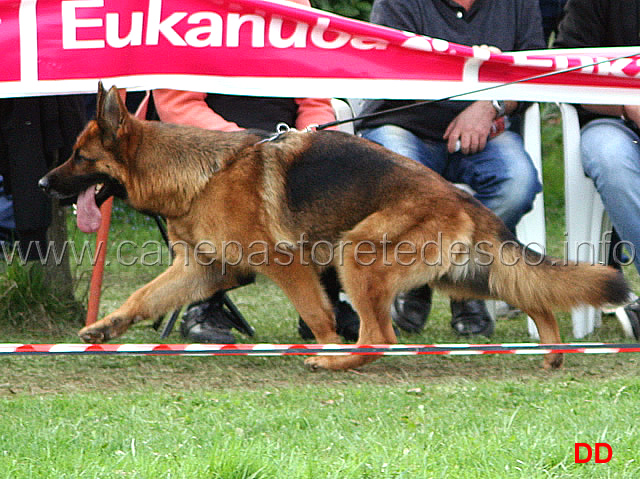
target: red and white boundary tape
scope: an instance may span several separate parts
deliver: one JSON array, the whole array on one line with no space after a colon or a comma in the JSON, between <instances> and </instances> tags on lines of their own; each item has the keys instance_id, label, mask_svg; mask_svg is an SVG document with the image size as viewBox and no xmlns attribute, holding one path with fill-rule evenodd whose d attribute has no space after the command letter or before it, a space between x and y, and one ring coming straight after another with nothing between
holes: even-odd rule
<instances>
[{"instance_id":1,"label":"red and white boundary tape","mask_svg":"<svg viewBox=\"0 0 640 479\"><path fill-rule=\"evenodd\" d=\"M23 355L200 355L223 356L276 356L299 355L368 355L389 356L426 355L476 355L499 354L536 355L551 353L571 353L602 354L640 352L640 344L588 343L541 344L535 343L491 344L442 344L420 345L397 344L393 345L381 344L366 345L316 344L75 344L21 344L0 344L0 356Z\"/></svg>"}]
</instances>

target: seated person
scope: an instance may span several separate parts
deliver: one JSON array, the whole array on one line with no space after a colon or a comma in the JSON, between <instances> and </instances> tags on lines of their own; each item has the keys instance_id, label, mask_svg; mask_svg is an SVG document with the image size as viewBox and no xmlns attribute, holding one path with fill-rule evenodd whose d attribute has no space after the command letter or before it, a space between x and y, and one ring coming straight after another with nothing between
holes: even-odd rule
<instances>
[{"instance_id":1,"label":"seated person","mask_svg":"<svg viewBox=\"0 0 640 479\"><path fill-rule=\"evenodd\" d=\"M522 138L516 133L505 128L509 115L516 111L518 104L513 101L445 101L363 120L358 126L362 136L433 169L449 181L468 184L475 192L475 197L499 216L512 232L524 214L530 210L535 197L541 190L535 167L524 149ZM476 0L375 0L371 14L371 22L466 45L490 45L496 49L513 51L545 48L539 5L528 0L495 0L491 2ZM460 335L481 334L489 336L495 327L483 301L466 301L451 301L452 327ZM421 330L430 311L431 291L427 285L397 297L392 312L394 321L402 320L413 325L414 330ZM412 103L412 101L372 101L365 104L363 114L369 114Z\"/></svg>"},{"instance_id":2,"label":"seated person","mask_svg":"<svg viewBox=\"0 0 640 479\"><path fill-rule=\"evenodd\" d=\"M557 31L557 26L563 15L563 9L567 1L568 0L539 0L542 18L545 39L548 41L553 33Z\"/></svg>"},{"instance_id":3,"label":"seated person","mask_svg":"<svg viewBox=\"0 0 640 479\"><path fill-rule=\"evenodd\" d=\"M6 242L10 241L16 226L15 225L12 200L10 195L6 195L4 191L3 179L0 175L0 242Z\"/></svg>"},{"instance_id":4,"label":"seated person","mask_svg":"<svg viewBox=\"0 0 640 479\"><path fill-rule=\"evenodd\" d=\"M83 95L59 95L51 96L0 99L0 173L3 179L2 185L5 195L11 195L12 213L14 228L11 240L16 239L20 258L29 261L41 261L40 252L47 252L47 231L52 221L52 203L50 198L42 192L38 185L38 180L45 174L61 159L65 159L70 155L77 135L82 129L86 120Z\"/></svg>"},{"instance_id":5,"label":"seated person","mask_svg":"<svg viewBox=\"0 0 640 479\"><path fill-rule=\"evenodd\" d=\"M622 240L632 246L635 251L631 252L636 269L640 272L640 193L640 105L579 105L578 109L582 126L581 137L581 157L585 174L592 179L615 229ZM640 32L637 16L628 13L640 11L640 0L612 0L605 2L597 0L568 0L565 11L565 16L559 25L557 38L553 47L570 48L628 46L637 46ZM615 314L630 323L635 338L640 341L640 299L633 303L617 310Z\"/></svg>"}]
</instances>

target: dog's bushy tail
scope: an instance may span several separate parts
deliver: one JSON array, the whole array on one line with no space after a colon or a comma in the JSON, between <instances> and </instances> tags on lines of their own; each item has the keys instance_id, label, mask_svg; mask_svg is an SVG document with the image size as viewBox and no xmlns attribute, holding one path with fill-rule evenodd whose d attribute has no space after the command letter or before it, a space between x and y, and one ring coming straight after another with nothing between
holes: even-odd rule
<instances>
[{"instance_id":1,"label":"dog's bushy tail","mask_svg":"<svg viewBox=\"0 0 640 479\"><path fill-rule=\"evenodd\" d=\"M527 311L560 310L567 311L579 305L591 305L595 307L621 304L629 300L630 290L621 272L613 268L599 264L577 263L545 256L531 250L514 241L502 246L499 260L494 261L489 269L489 289L495 295Z\"/></svg>"}]
</instances>

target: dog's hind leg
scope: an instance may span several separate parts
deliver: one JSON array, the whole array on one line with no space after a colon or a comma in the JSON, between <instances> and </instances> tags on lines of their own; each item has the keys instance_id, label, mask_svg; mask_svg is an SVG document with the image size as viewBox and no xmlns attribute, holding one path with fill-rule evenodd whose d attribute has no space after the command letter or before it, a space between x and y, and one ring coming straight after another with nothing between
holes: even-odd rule
<instances>
[{"instance_id":1,"label":"dog's hind leg","mask_svg":"<svg viewBox=\"0 0 640 479\"><path fill-rule=\"evenodd\" d=\"M560 336L558 324L552 311L547 310L545 311L525 311L533 320L535 322L540 338L541 343L546 344L554 344L561 343L561 336ZM543 362L544 369L556 369L561 367L563 362L563 353L550 353L545 355Z\"/></svg>"},{"instance_id":2,"label":"dog's hind leg","mask_svg":"<svg viewBox=\"0 0 640 479\"><path fill-rule=\"evenodd\" d=\"M278 266L273 264L265 268L262 272L268 275L283 291L313 333L318 342L335 344L341 342L341 338L336 332L336 328L333 307L320 281L318 272L312 267L294 263L286 266Z\"/></svg>"},{"instance_id":3,"label":"dog's hind leg","mask_svg":"<svg viewBox=\"0 0 640 479\"><path fill-rule=\"evenodd\" d=\"M222 275L212 267L198 264L193 261L187 265L183 255L178 254L169 268L163 273L131 295L120 308L102 319L81 329L78 334L83 341L91 343L101 343L122 335L133 323L146 319L153 318L174 310L185 304L205 299L221 289L227 289L237 285L236 277L232 274Z\"/></svg>"},{"instance_id":4,"label":"dog's hind leg","mask_svg":"<svg viewBox=\"0 0 640 479\"><path fill-rule=\"evenodd\" d=\"M361 266L346 260L345 266L339 269L342 285L360 319L360 325L358 345L369 344L393 344L397 342L390 315L390 308L394 289L391 283L389 275L385 274L384 268L375 266ZM350 356L315 356L307 359L306 363L313 367L337 370L355 369L380 357L376 355L352 355Z\"/></svg>"}]
</instances>

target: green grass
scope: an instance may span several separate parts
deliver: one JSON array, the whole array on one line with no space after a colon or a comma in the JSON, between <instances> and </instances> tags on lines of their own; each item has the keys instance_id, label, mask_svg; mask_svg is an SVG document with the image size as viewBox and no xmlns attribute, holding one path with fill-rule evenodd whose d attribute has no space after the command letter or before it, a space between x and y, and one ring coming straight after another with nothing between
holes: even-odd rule
<instances>
[{"instance_id":1,"label":"green grass","mask_svg":"<svg viewBox=\"0 0 640 479\"><path fill-rule=\"evenodd\" d=\"M114 388L110 392L19 395L0 403L0 424L5 432L0 450L1 477L83 477L262 478L285 477L305 478L526 477L638 477L640 466L636 458L640 445L640 427L631 419L639 414L640 381L630 378L594 382L571 378L534 381L453 378L445 382L399 381L392 376L386 384L373 384L357 376L341 378L342 386L324 378L299 380L292 384L207 389L141 385L133 390ZM573 464L574 442L608 442L615 452L610 464Z\"/></svg>"},{"instance_id":2,"label":"green grass","mask_svg":"<svg viewBox=\"0 0 640 479\"><path fill-rule=\"evenodd\" d=\"M564 369L550 373L540 369L541 359L535 356L496 355L477 357L386 357L356 372L310 372L299 357L0 357L0 478L314 478L516 477L529 478L640 477L640 432L634 420L640 414L640 355L566 355ZM257 332L253 339L237 334L239 342L297 343L297 313L272 283L261 277L257 283L234 291L231 296ZM556 111L547 105L544 112L544 172L549 251L561 255L563 239L563 179ZM135 289L157 275L169 263L165 249L162 264L122 266L113 247L109 249L101 313L112 311ZM131 260L146 252L148 262L156 262L154 246L143 248L145 241L162 241L152 221L116 203L110 244L131 240L139 248L128 248L120 259ZM401 343L460 343L449 326L448 299L437 294L433 314L420 335L400 335ZM21 326L5 319L0 319L2 342L76 342L74 330L67 325L55 330ZM574 442L608 442L614 450L609 464L574 464ZM525 317L499 321L491 342L527 342ZM605 315L602 326L585 340L619 342L625 340L615 318ZM159 336L146 321L130 329L120 342L160 342ZM74 269L78 297L85 300L90 263L88 254L83 263ZM94 238L69 228L79 250L83 244L93 245ZM571 340L570 317L559 314L563 338ZM626 275L639 292L637 273L627 267ZM10 274L23 274L19 270L1 275L0 281L12 281ZM183 342L175 330L167 342Z\"/></svg>"}]
</instances>

